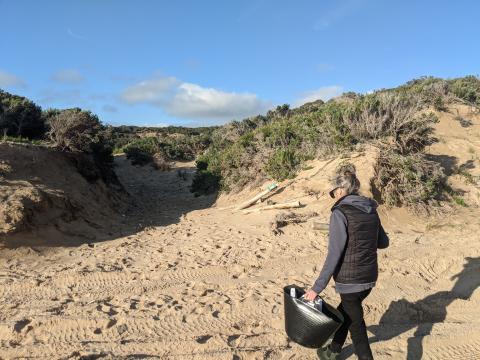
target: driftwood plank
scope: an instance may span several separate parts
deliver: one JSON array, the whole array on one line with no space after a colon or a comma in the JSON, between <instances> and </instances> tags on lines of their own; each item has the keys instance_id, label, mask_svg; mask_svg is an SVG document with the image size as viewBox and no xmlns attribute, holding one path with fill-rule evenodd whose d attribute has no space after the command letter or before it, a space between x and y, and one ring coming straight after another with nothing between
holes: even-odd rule
<instances>
[{"instance_id":1,"label":"driftwood plank","mask_svg":"<svg viewBox=\"0 0 480 360\"><path fill-rule=\"evenodd\" d=\"M241 210L246 208L250 206L256 202L276 188L277 188L277 184L275 183L273 184L272 184L265 190L261 192L254 197L250 199L239 205L236 209L237 210Z\"/></svg>"},{"instance_id":2,"label":"driftwood plank","mask_svg":"<svg viewBox=\"0 0 480 360\"><path fill-rule=\"evenodd\" d=\"M244 214L246 214L254 212L258 212L266 210L279 209L283 209L296 208L301 207L301 205L299 201L292 201L294 202L283 203L270 205L259 208L244 210L243 211Z\"/></svg>"}]
</instances>

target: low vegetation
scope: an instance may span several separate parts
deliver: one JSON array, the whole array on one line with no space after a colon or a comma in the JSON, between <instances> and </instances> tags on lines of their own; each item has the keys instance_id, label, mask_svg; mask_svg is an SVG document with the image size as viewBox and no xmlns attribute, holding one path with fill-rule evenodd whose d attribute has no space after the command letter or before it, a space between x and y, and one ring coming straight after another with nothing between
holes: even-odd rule
<instances>
[{"instance_id":1,"label":"low vegetation","mask_svg":"<svg viewBox=\"0 0 480 360\"><path fill-rule=\"evenodd\" d=\"M169 170L171 161L193 161L200 154L207 149L211 142L211 134L218 127L188 128L176 127L172 126L157 128L140 127L130 126L121 126L112 128L110 137L114 145L114 153L119 154L124 152L134 165L143 165L150 164L159 170Z\"/></svg>"},{"instance_id":2,"label":"low vegetation","mask_svg":"<svg viewBox=\"0 0 480 360\"><path fill-rule=\"evenodd\" d=\"M427 159L424 153L425 147L438 140L433 137L433 124L439 120L431 110L446 111L453 101L480 107L480 80L472 75L465 78L446 80L430 77L413 80L397 88L380 90L370 94L346 93L327 102L318 101L293 109L286 105L280 106L263 116L252 117L239 122L233 122L213 132L211 145L197 160L197 172L191 190L199 194L205 189L211 191L214 186L223 191L237 191L248 185L255 186L267 179L281 181L295 176L306 160L349 151L366 143L375 143L382 151L375 170L377 175L374 184L381 201L390 205L424 208L433 203L443 194L445 176L439 163Z\"/></svg>"},{"instance_id":3,"label":"low vegetation","mask_svg":"<svg viewBox=\"0 0 480 360\"><path fill-rule=\"evenodd\" d=\"M143 137L132 140L120 149L132 162L133 164L144 165L151 163L157 158L161 157L167 161L190 161L194 160L196 156L205 150L209 144L209 140L206 134L186 136L187 135L175 134L178 136L168 136L162 135Z\"/></svg>"},{"instance_id":4,"label":"low vegetation","mask_svg":"<svg viewBox=\"0 0 480 360\"><path fill-rule=\"evenodd\" d=\"M409 95L414 94L421 96L423 103L434 106L440 110L445 109L445 105L452 101L456 101L460 100L465 103L471 105L480 106L480 90L479 79L475 76L466 76L466 77L447 80L433 77L424 77L412 80L408 82L404 85L394 89L389 90Z\"/></svg>"},{"instance_id":5,"label":"low vegetation","mask_svg":"<svg viewBox=\"0 0 480 360\"><path fill-rule=\"evenodd\" d=\"M158 170L169 170L171 160L191 161L209 146L211 133L217 127L203 128L187 128L170 126L162 128L155 128L128 126L115 127L104 125L95 114L78 108L66 109L49 109L43 110L27 98L11 94L0 90L0 140L20 143L43 144L54 147L60 151L67 153L76 164L80 172L91 182L101 177L108 182L117 182L113 169L113 154L125 152L133 163L142 165L150 163Z\"/></svg>"},{"instance_id":6,"label":"low vegetation","mask_svg":"<svg viewBox=\"0 0 480 360\"><path fill-rule=\"evenodd\" d=\"M112 148L107 126L103 125L95 114L78 108L61 110L55 109L43 110L26 98L0 91L0 130L3 135L2 140L7 141L37 144L44 143L68 154L79 170L90 182L101 178L108 183L117 183L116 177L112 169L113 163Z\"/></svg>"},{"instance_id":7,"label":"low vegetation","mask_svg":"<svg viewBox=\"0 0 480 360\"><path fill-rule=\"evenodd\" d=\"M433 113L418 114L422 107L417 96L409 97L391 93L378 93L369 95L355 95L321 104L316 109L305 111L301 107L282 116L276 116L263 122L261 126L249 126L245 131L238 131L239 126L221 129L217 135L213 137L213 143L199 159L203 163L207 164L207 171L221 177L220 187L226 191L240 189L249 183L254 183L269 178L281 181L294 176L306 160L355 148L359 144L371 141L388 141L387 147L394 148L397 153L404 155L420 151L434 140L430 137L432 130L430 124L437 120ZM236 133L224 135L229 130Z\"/></svg>"},{"instance_id":8,"label":"low vegetation","mask_svg":"<svg viewBox=\"0 0 480 360\"><path fill-rule=\"evenodd\" d=\"M125 153L128 158L135 164L144 165L149 163L153 163L155 158L161 157L166 161L192 161L210 145L210 140L211 134L216 127L194 128L185 128L172 126L160 128L134 127L123 126L112 128L111 136L114 146L114 153Z\"/></svg>"},{"instance_id":9,"label":"low vegetation","mask_svg":"<svg viewBox=\"0 0 480 360\"><path fill-rule=\"evenodd\" d=\"M396 88L384 89L365 95L350 92L326 102L318 100L293 109L286 103L264 114L233 122L220 127L194 128L173 127L155 128L128 126L113 127L102 124L96 115L78 108L61 110L55 109L43 110L26 98L0 91L0 133L4 140L22 142L45 142L65 152L81 154L91 159L101 174L112 174L113 153L125 153L132 163L141 165L150 164L161 170L169 169L171 161L196 161L197 170L192 183L192 190L196 195L218 191L237 191L248 185L254 186L268 179L280 181L296 176L307 160L347 152L368 143L376 144L381 150L373 184L381 200L390 205L427 206L443 193L445 175L439 164L425 157L424 148L435 141L432 125L438 120L432 110L447 112L451 103L455 102L480 107L480 80L472 75L462 78L446 80L432 77L416 79ZM467 119L457 118L461 125L468 127L472 123ZM79 167L89 169L86 174L94 174L90 165ZM89 175L92 180L98 175Z\"/></svg>"},{"instance_id":10,"label":"low vegetation","mask_svg":"<svg viewBox=\"0 0 480 360\"><path fill-rule=\"evenodd\" d=\"M28 99L27 98L11 94L0 90L0 127L1 135L19 138L19 137L31 139L39 139L43 137L46 131L45 120L43 116L41 108Z\"/></svg>"},{"instance_id":11,"label":"low vegetation","mask_svg":"<svg viewBox=\"0 0 480 360\"><path fill-rule=\"evenodd\" d=\"M445 174L437 162L427 160L424 154L420 153L415 153L403 155L393 150L384 149L381 153L375 171L376 171L372 186L380 191L383 202L390 206L411 205L419 210L426 205L430 205L432 200L439 198L443 190Z\"/></svg>"}]
</instances>

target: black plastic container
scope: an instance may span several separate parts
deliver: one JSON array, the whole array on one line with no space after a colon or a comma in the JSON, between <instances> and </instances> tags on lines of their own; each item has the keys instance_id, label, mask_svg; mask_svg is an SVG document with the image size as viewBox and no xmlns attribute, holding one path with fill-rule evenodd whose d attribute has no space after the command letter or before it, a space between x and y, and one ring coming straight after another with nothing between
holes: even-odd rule
<instances>
[{"instance_id":1,"label":"black plastic container","mask_svg":"<svg viewBox=\"0 0 480 360\"><path fill-rule=\"evenodd\" d=\"M288 336L291 340L305 347L312 348L321 348L327 341L338 329L344 321L343 315L338 310L327 303L323 299L322 312L308 305L299 298L305 293L305 290L295 285L289 285L284 287L284 305L285 329ZM290 288L295 288L296 294L295 298L290 297Z\"/></svg>"}]
</instances>

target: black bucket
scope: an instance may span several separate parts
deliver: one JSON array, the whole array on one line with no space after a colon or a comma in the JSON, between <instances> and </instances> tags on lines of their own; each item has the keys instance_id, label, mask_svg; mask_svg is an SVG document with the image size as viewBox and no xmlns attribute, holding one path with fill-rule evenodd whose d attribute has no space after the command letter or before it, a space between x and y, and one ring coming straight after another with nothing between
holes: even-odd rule
<instances>
[{"instance_id":1,"label":"black bucket","mask_svg":"<svg viewBox=\"0 0 480 360\"><path fill-rule=\"evenodd\" d=\"M308 305L299 298L306 292L303 289L295 285L289 285L284 287L284 305L285 327L286 332L289 338L296 343L305 347L312 348L321 348L327 341L338 329L344 321L343 315L335 308L323 301L322 307L322 311ZM296 294L295 298L290 297L290 288L295 288Z\"/></svg>"}]
</instances>

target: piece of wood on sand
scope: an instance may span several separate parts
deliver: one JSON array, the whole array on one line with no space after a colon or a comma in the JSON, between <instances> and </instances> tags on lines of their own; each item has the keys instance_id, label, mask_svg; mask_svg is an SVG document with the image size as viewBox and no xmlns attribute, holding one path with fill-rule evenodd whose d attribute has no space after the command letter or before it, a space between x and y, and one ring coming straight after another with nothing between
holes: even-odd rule
<instances>
[{"instance_id":1,"label":"piece of wood on sand","mask_svg":"<svg viewBox=\"0 0 480 360\"><path fill-rule=\"evenodd\" d=\"M259 208L243 210L242 213L244 214L248 214L254 212L258 212L266 210L281 209L297 208L301 207L301 205L300 201L291 201L293 202L282 203L270 205Z\"/></svg>"},{"instance_id":2,"label":"piece of wood on sand","mask_svg":"<svg viewBox=\"0 0 480 360\"><path fill-rule=\"evenodd\" d=\"M278 184L274 183L270 185L266 189L258 194L254 197L250 199L239 205L236 209L237 210L241 210L246 208L250 206L256 202L276 188L277 188Z\"/></svg>"},{"instance_id":3,"label":"piece of wood on sand","mask_svg":"<svg viewBox=\"0 0 480 360\"><path fill-rule=\"evenodd\" d=\"M329 230L329 224L318 220L314 220L316 221L313 221L312 228L315 230L323 231L324 232L328 232Z\"/></svg>"}]
</instances>

